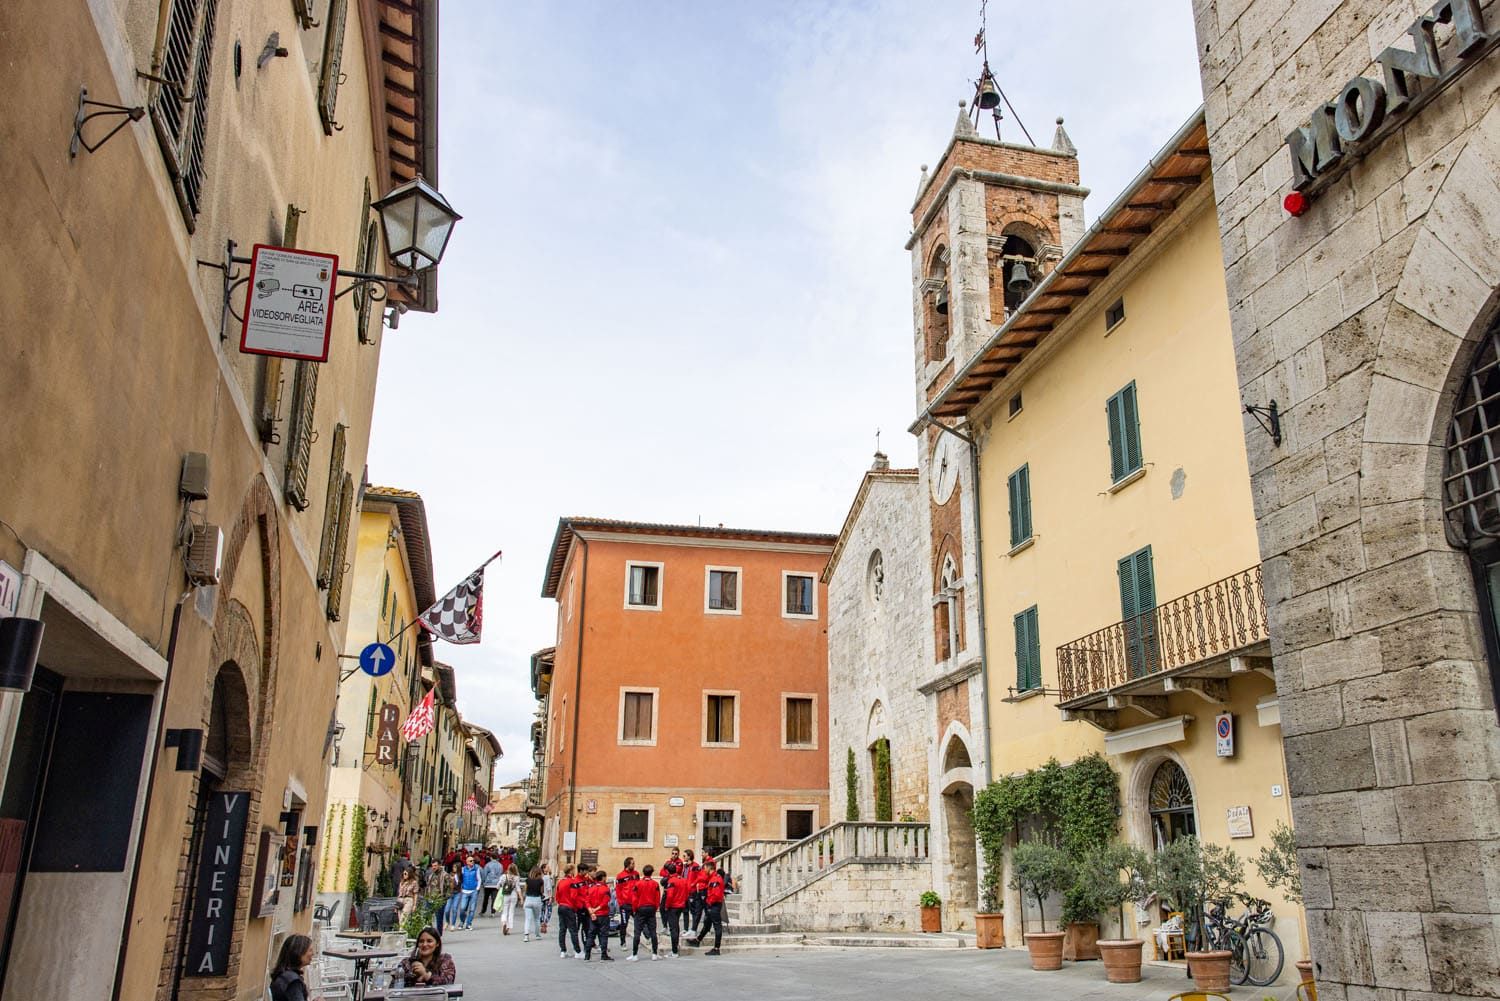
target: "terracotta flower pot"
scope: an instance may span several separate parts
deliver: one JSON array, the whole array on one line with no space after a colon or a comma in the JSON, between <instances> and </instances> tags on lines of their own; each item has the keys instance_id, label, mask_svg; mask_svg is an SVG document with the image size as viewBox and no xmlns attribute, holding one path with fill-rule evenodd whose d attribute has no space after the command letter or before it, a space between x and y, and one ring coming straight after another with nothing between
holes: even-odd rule
<instances>
[{"instance_id":1,"label":"terracotta flower pot","mask_svg":"<svg viewBox=\"0 0 1500 1001\"><path fill-rule=\"evenodd\" d=\"M934 933L941 932L941 905L921 906L921 931L925 933Z\"/></svg>"},{"instance_id":2,"label":"terracotta flower pot","mask_svg":"<svg viewBox=\"0 0 1500 1001\"><path fill-rule=\"evenodd\" d=\"M1066 927L1062 958L1067 961L1095 960L1100 958L1100 952L1097 945L1100 929L1096 922L1069 923Z\"/></svg>"},{"instance_id":3,"label":"terracotta flower pot","mask_svg":"<svg viewBox=\"0 0 1500 1001\"><path fill-rule=\"evenodd\" d=\"M981 949L1000 948L1005 948L1004 931L1004 913L978 913L976 917L976 946Z\"/></svg>"},{"instance_id":4,"label":"terracotta flower pot","mask_svg":"<svg viewBox=\"0 0 1500 1001\"><path fill-rule=\"evenodd\" d=\"M1055 971L1061 969L1064 932L1025 932L1025 943L1030 955L1032 969L1036 971Z\"/></svg>"},{"instance_id":5,"label":"terracotta flower pot","mask_svg":"<svg viewBox=\"0 0 1500 1001\"><path fill-rule=\"evenodd\" d=\"M1191 975L1199 991L1229 991L1229 970L1232 953L1227 949L1199 952L1187 951L1186 957Z\"/></svg>"},{"instance_id":6,"label":"terracotta flower pot","mask_svg":"<svg viewBox=\"0 0 1500 1001\"><path fill-rule=\"evenodd\" d=\"M1108 982L1115 983L1135 983L1141 981L1143 939L1101 940L1096 943L1101 955Z\"/></svg>"},{"instance_id":7,"label":"terracotta flower pot","mask_svg":"<svg viewBox=\"0 0 1500 1001\"><path fill-rule=\"evenodd\" d=\"M1307 985L1305 992L1310 1001L1317 1001L1317 989L1313 971L1313 965L1310 959L1296 961L1295 966L1298 972L1299 982Z\"/></svg>"}]
</instances>

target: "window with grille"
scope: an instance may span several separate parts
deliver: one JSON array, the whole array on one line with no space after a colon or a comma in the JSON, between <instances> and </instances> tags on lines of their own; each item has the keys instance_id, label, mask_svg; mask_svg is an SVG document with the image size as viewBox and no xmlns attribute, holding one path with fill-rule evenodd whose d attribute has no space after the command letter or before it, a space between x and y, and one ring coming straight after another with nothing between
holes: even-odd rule
<instances>
[{"instance_id":1,"label":"window with grille","mask_svg":"<svg viewBox=\"0 0 1500 1001\"><path fill-rule=\"evenodd\" d=\"M1143 464L1135 382L1133 382L1107 400L1107 414L1112 480L1117 483L1141 468Z\"/></svg>"},{"instance_id":2,"label":"window with grille","mask_svg":"<svg viewBox=\"0 0 1500 1001\"><path fill-rule=\"evenodd\" d=\"M181 208L190 232L195 228L195 219L201 208L205 148L208 123L208 99L218 0L170 0L158 74L162 82L157 83L150 103L153 125Z\"/></svg>"},{"instance_id":3,"label":"window with grille","mask_svg":"<svg viewBox=\"0 0 1500 1001\"><path fill-rule=\"evenodd\" d=\"M1478 348L1466 376L1459 387L1448 434L1443 500L1450 530L1458 544L1472 546L1500 540L1500 322L1490 329Z\"/></svg>"},{"instance_id":4,"label":"window with grille","mask_svg":"<svg viewBox=\"0 0 1500 1001\"><path fill-rule=\"evenodd\" d=\"M738 611L738 571L726 569L709 569L708 573L707 590L707 609L714 611Z\"/></svg>"},{"instance_id":5,"label":"window with grille","mask_svg":"<svg viewBox=\"0 0 1500 1001\"><path fill-rule=\"evenodd\" d=\"M1032 537L1031 500L1029 486L1029 465L1024 465L1009 476L1010 544L1013 549Z\"/></svg>"},{"instance_id":6,"label":"window with grille","mask_svg":"<svg viewBox=\"0 0 1500 1001\"><path fill-rule=\"evenodd\" d=\"M705 742L711 744L731 744L735 742L735 705L736 699L734 695L725 695L711 694L706 696Z\"/></svg>"},{"instance_id":7,"label":"window with grille","mask_svg":"<svg viewBox=\"0 0 1500 1001\"><path fill-rule=\"evenodd\" d=\"M810 747L815 744L814 733L814 700L809 697L786 697L785 702L785 744L791 747Z\"/></svg>"},{"instance_id":8,"label":"window with grille","mask_svg":"<svg viewBox=\"0 0 1500 1001\"><path fill-rule=\"evenodd\" d=\"M661 568L656 565L632 563L627 565L627 602L630 606L656 608L660 607L659 585Z\"/></svg>"},{"instance_id":9,"label":"window with grille","mask_svg":"<svg viewBox=\"0 0 1500 1001\"><path fill-rule=\"evenodd\" d=\"M785 574L785 600L784 613L789 616L811 616L815 615L814 598L815 579L812 575L794 574Z\"/></svg>"},{"instance_id":10,"label":"window with grille","mask_svg":"<svg viewBox=\"0 0 1500 1001\"><path fill-rule=\"evenodd\" d=\"M1016 658L1017 692L1027 692L1041 687L1041 664L1040 645L1037 621L1037 608L1034 606L1014 617Z\"/></svg>"},{"instance_id":11,"label":"window with grille","mask_svg":"<svg viewBox=\"0 0 1500 1001\"><path fill-rule=\"evenodd\" d=\"M617 811L616 841L621 843L642 844L649 844L650 813L648 809L622 808Z\"/></svg>"},{"instance_id":12,"label":"window with grille","mask_svg":"<svg viewBox=\"0 0 1500 1001\"><path fill-rule=\"evenodd\" d=\"M318 107L325 134L331 135L342 128L336 121L336 106L339 87L341 82L341 63L348 10L348 0L330 0L325 20L324 46L318 86Z\"/></svg>"},{"instance_id":13,"label":"window with grille","mask_svg":"<svg viewBox=\"0 0 1500 1001\"><path fill-rule=\"evenodd\" d=\"M620 739L626 741L649 742L654 740L654 692L626 691L623 695L621 730Z\"/></svg>"}]
</instances>

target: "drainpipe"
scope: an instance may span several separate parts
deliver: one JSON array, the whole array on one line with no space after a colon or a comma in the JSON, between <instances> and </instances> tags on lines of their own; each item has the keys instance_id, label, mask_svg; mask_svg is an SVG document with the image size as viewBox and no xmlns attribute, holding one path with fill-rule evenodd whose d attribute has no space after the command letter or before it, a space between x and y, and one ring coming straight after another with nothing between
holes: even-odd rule
<instances>
[{"instance_id":1,"label":"drainpipe","mask_svg":"<svg viewBox=\"0 0 1500 1001\"><path fill-rule=\"evenodd\" d=\"M575 854L577 850L576 842L575 803L579 724L581 713L581 677L584 647L587 589L588 543L582 536L576 536L583 549L583 562L578 634L578 648L576 658L574 698L575 702L571 741L572 747L570 758L568 792L567 826L563 833L571 830L575 832Z\"/></svg>"},{"instance_id":2,"label":"drainpipe","mask_svg":"<svg viewBox=\"0 0 1500 1001\"><path fill-rule=\"evenodd\" d=\"M195 591L190 588L181 595L174 608L165 660L165 669L151 753L147 770L147 782L130 883L128 890L116 964L116 971L111 996L112 1001L120 1001L124 972L124 963L128 949L133 911L140 875L141 859L155 784L156 773L164 736L163 728L168 704L175 655L184 604ZM172 974L174 997L177 989L178 973L176 966L181 954L175 954ZM187 922L193 904L192 900L184 900L184 912L179 919ZM193 880L193 873L188 873L189 885Z\"/></svg>"},{"instance_id":3,"label":"drainpipe","mask_svg":"<svg viewBox=\"0 0 1500 1001\"><path fill-rule=\"evenodd\" d=\"M987 634L985 620L985 597L983 563L984 551L982 527L980 483L977 442L970 439L970 453L974 503L974 522L976 546L975 573L977 593L977 624L979 632L980 674L983 681L982 715L984 727L984 766L982 770L983 785L987 786L991 782L993 771L991 760L990 683L987 653Z\"/></svg>"}]
</instances>

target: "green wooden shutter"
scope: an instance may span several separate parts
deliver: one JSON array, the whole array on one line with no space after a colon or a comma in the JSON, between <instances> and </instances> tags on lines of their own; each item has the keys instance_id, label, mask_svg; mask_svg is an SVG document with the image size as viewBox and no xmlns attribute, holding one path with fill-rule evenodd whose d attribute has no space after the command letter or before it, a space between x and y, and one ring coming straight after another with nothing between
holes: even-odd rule
<instances>
[{"instance_id":1,"label":"green wooden shutter","mask_svg":"<svg viewBox=\"0 0 1500 1001\"><path fill-rule=\"evenodd\" d=\"M318 364L300 360L295 367L290 433L291 437L288 445L285 492L288 503L298 510L305 510L309 505L307 494L307 480L311 446L315 436L313 428L318 374Z\"/></svg>"},{"instance_id":2,"label":"green wooden shutter","mask_svg":"<svg viewBox=\"0 0 1500 1001\"><path fill-rule=\"evenodd\" d=\"M1020 479L1020 470L1009 475L1008 482L1010 526L1010 544L1012 548L1019 544L1025 537L1021 529L1021 505L1019 493Z\"/></svg>"},{"instance_id":3,"label":"green wooden shutter","mask_svg":"<svg viewBox=\"0 0 1500 1001\"><path fill-rule=\"evenodd\" d=\"M1031 672L1029 662L1031 646L1029 635L1029 621L1027 612L1023 612L1014 616L1016 671L1016 686L1018 691L1027 691L1030 687L1029 681Z\"/></svg>"},{"instance_id":4,"label":"green wooden shutter","mask_svg":"<svg viewBox=\"0 0 1500 1001\"><path fill-rule=\"evenodd\" d=\"M353 514L354 488L352 477L346 473L343 477L342 489L339 498L339 509L338 526L334 545L333 568L328 590L327 617L334 622L340 620L343 585L347 566L345 559L350 523Z\"/></svg>"},{"instance_id":5,"label":"green wooden shutter","mask_svg":"<svg viewBox=\"0 0 1500 1001\"><path fill-rule=\"evenodd\" d=\"M1029 662L1030 670L1029 680L1031 688L1038 688L1042 686L1040 642L1037 609L1034 605L1027 613L1029 624L1029 638L1031 645Z\"/></svg>"},{"instance_id":6,"label":"green wooden shutter","mask_svg":"<svg viewBox=\"0 0 1500 1001\"><path fill-rule=\"evenodd\" d=\"M1155 617L1151 614L1156 606L1152 552L1149 546L1118 561L1117 565L1128 662L1132 676L1137 676L1155 670L1158 660L1156 645Z\"/></svg>"},{"instance_id":7,"label":"green wooden shutter","mask_svg":"<svg viewBox=\"0 0 1500 1001\"><path fill-rule=\"evenodd\" d=\"M1117 482L1141 467L1142 457L1136 387L1134 381L1107 400L1107 414L1109 431L1112 481Z\"/></svg>"},{"instance_id":8,"label":"green wooden shutter","mask_svg":"<svg viewBox=\"0 0 1500 1001\"><path fill-rule=\"evenodd\" d=\"M375 337L371 332L371 320L372 308L375 298L367 293L363 297L359 305L358 324L358 338L360 343L371 344L375 342ZM378 239L377 223L371 220L368 224L367 236L364 242L364 252L359 264L360 270L366 273L373 273Z\"/></svg>"},{"instance_id":9,"label":"green wooden shutter","mask_svg":"<svg viewBox=\"0 0 1500 1001\"><path fill-rule=\"evenodd\" d=\"M325 133L331 135L342 127L337 124L335 115L338 91L341 80L341 62L348 6L348 0L330 0L328 12L325 18L325 35L318 96L319 111Z\"/></svg>"},{"instance_id":10,"label":"green wooden shutter","mask_svg":"<svg viewBox=\"0 0 1500 1001\"><path fill-rule=\"evenodd\" d=\"M1019 471L1020 480L1021 522L1022 533L1020 542L1032 536L1031 502L1029 484L1029 464L1023 466Z\"/></svg>"},{"instance_id":11,"label":"green wooden shutter","mask_svg":"<svg viewBox=\"0 0 1500 1001\"><path fill-rule=\"evenodd\" d=\"M331 582L335 556L334 550L339 524L340 497L339 493L344 472L346 445L346 427L339 423L335 428L330 460L328 482L325 497L325 513L319 556L317 583L320 588L327 588Z\"/></svg>"},{"instance_id":12,"label":"green wooden shutter","mask_svg":"<svg viewBox=\"0 0 1500 1001\"><path fill-rule=\"evenodd\" d=\"M369 217L372 198L371 181L366 177L364 182L362 208L358 219L356 252L353 258L355 270L367 271L365 265L367 230L365 224ZM350 297L352 306L357 318L363 315L366 296L366 286L355 283ZM361 340L363 340L363 331L361 331Z\"/></svg>"}]
</instances>

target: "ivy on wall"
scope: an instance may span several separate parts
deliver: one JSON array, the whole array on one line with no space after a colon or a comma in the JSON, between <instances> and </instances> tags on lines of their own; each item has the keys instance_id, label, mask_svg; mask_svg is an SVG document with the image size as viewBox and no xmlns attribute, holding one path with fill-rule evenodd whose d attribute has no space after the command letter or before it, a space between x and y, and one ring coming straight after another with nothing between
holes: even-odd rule
<instances>
[{"instance_id":1,"label":"ivy on wall","mask_svg":"<svg viewBox=\"0 0 1500 1001\"><path fill-rule=\"evenodd\" d=\"M329 852L332 839L328 834L333 830L335 807L330 803L327 821L323 829L323 838L322 853L318 873L318 892L326 892L328 873Z\"/></svg>"},{"instance_id":2,"label":"ivy on wall","mask_svg":"<svg viewBox=\"0 0 1500 1001\"><path fill-rule=\"evenodd\" d=\"M855 753L853 748L849 746L847 754L846 781L846 821L857 822L859 819L858 788L858 777Z\"/></svg>"},{"instance_id":3,"label":"ivy on wall","mask_svg":"<svg viewBox=\"0 0 1500 1001\"><path fill-rule=\"evenodd\" d=\"M975 831L986 862L984 901L986 910L998 910L998 890L1007 839L1024 823L1035 826L1037 839L1054 843L1075 860L1110 843L1116 835L1120 802L1119 777L1102 754L1095 752L1063 767L1056 759L1022 774L1001 777L977 794L973 811Z\"/></svg>"},{"instance_id":4,"label":"ivy on wall","mask_svg":"<svg viewBox=\"0 0 1500 1001\"><path fill-rule=\"evenodd\" d=\"M351 856L349 866L349 884L353 902L356 907L363 904L368 894L365 878L364 864L366 833L366 811L364 805L356 804L353 809L351 842L350 847Z\"/></svg>"},{"instance_id":5,"label":"ivy on wall","mask_svg":"<svg viewBox=\"0 0 1500 1001\"><path fill-rule=\"evenodd\" d=\"M332 884L336 891L342 884L342 877L344 857L344 850L347 813L347 804L339 804L338 845L335 857L335 866Z\"/></svg>"},{"instance_id":6,"label":"ivy on wall","mask_svg":"<svg viewBox=\"0 0 1500 1001\"><path fill-rule=\"evenodd\" d=\"M880 738L876 743L875 768L875 821L880 822L890 822L893 818L891 775L890 744L888 738Z\"/></svg>"}]
</instances>

